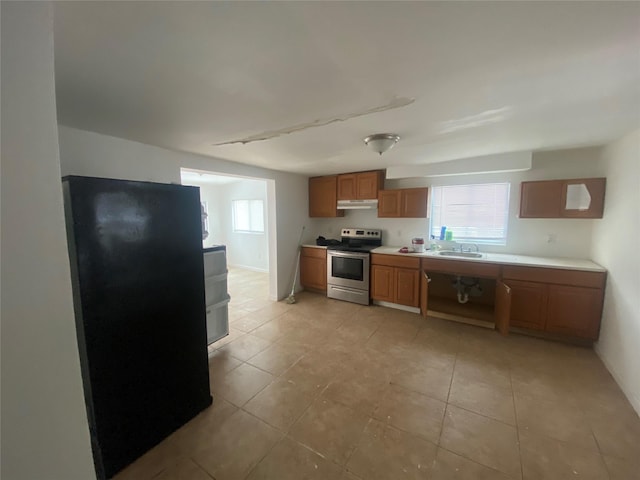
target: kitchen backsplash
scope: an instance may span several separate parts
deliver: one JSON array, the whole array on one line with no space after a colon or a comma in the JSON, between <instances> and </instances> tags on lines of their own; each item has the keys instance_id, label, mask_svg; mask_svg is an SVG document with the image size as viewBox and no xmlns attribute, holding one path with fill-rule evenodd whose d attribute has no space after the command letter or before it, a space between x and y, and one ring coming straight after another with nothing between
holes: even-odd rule
<instances>
[{"instance_id":1,"label":"kitchen backsplash","mask_svg":"<svg viewBox=\"0 0 640 480\"><path fill-rule=\"evenodd\" d=\"M511 186L507 238L507 245L501 246L480 245L480 251L496 253L510 253L550 257L589 258L591 254L591 242L593 225L600 220L574 219L519 219L520 182L527 180L541 180L559 178L582 178L603 176L600 148L575 149L533 153L533 169L528 171L442 177L389 180L385 181L385 188L431 187L436 185L468 184L494 182L509 182ZM418 236L428 239L429 219L407 219L377 218L377 210L347 210L343 218L312 218L308 219L306 242L313 243L318 235L339 239L341 229L345 227L370 227L383 229L383 244L389 246L410 246L412 238Z\"/></svg>"},{"instance_id":2,"label":"kitchen backsplash","mask_svg":"<svg viewBox=\"0 0 640 480\"><path fill-rule=\"evenodd\" d=\"M411 238L418 237L429 238L428 231L428 219L409 219L377 218L377 210L351 210L346 212L344 217L340 218L316 219L312 219L314 224L312 229L315 235L313 239L320 235L330 238L339 238L341 229L347 227L363 227L378 228L383 230L382 238L383 244L388 245L410 246Z\"/></svg>"},{"instance_id":3,"label":"kitchen backsplash","mask_svg":"<svg viewBox=\"0 0 640 480\"><path fill-rule=\"evenodd\" d=\"M496 253L509 253L551 257L589 258L591 247L591 234L593 222L598 220L570 219L518 219L514 212L509 219L507 246L479 245L480 251ZM347 227L368 227L381 229L383 233L383 245L389 246L410 247L412 237L422 237L428 242L429 235L428 231L429 219L407 219L377 218L377 210L350 210L341 218L311 218L306 228L304 243L313 244L319 235L329 238L340 238L341 229Z\"/></svg>"}]
</instances>

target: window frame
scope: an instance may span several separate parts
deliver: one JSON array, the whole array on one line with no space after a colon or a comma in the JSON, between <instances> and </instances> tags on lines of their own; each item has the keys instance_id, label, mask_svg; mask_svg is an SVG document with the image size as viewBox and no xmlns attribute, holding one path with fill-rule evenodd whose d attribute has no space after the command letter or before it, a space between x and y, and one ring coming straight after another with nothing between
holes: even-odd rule
<instances>
[{"instance_id":1,"label":"window frame","mask_svg":"<svg viewBox=\"0 0 640 480\"><path fill-rule=\"evenodd\" d=\"M435 185L430 186L428 231L430 237L435 234L435 239L439 240L439 232L433 233L435 219L434 210L434 200L437 189L455 187L469 187L493 185L502 185L506 186L506 193L504 213L504 222L502 228L504 232L502 238L491 239L487 237L479 238L456 236L455 227L451 227L454 232L453 241L460 243L472 243L481 245L498 246L507 246L509 224L511 197L511 182L505 181L497 181L495 182L447 184ZM443 220L446 226L446 220Z\"/></svg>"},{"instance_id":2,"label":"window frame","mask_svg":"<svg viewBox=\"0 0 640 480\"><path fill-rule=\"evenodd\" d=\"M259 198L240 198L232 200L232 229L233 233L237 233L259 235L265 234L265 223L264 200ZM236 227L237 222L236 219L236 202L247 202L248 221L249 229L240 229ZM262 230L255 230L252 228L254 225L252 214L252 202L260 202L260 206Z\"/></svg>"}]
</instances>

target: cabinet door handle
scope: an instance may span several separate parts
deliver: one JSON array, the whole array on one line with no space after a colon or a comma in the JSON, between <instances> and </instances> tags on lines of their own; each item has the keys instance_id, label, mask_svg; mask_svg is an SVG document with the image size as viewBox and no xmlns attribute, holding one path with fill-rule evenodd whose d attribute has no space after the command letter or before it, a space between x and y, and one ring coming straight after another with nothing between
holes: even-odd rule
<instances>
[{"instance_id":1,"label":"cabinet door handle","mask_svg":"<svg viewBox=\"0 0 640 480\"><path fill-rule=\"evenodd\" d=\"M432 281L432 280L433 279L429 278L427 274L425 273L427 272L423 272L423 274L428 284L429 283Z\"/></svg>"}]
</instances>

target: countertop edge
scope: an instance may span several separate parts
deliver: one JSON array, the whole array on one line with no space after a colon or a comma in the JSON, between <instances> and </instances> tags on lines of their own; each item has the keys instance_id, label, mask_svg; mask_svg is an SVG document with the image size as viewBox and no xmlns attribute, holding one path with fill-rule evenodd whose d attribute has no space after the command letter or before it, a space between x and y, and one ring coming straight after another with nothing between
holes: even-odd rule
<instances>
[{"instance_id":1,"label":"countertop edge","mask_svg":"<svg viewBox=\"0 0 640 480\"><path fill-rule=\"evenodd\" d=\"M303 244L302 247L307 248L312 248L327 249L327 246L314 245L310 244Z\"/></svg>"},{"instance_id":2,"label":"countertop edge","mask_svg":"<svg viewBox=\"0 0 640 480\"><path fill-rule=\"evenodd\" d=\"M440 256L429 251L422 253L399 253L400 247L388 247L383 246L371 251L375 254L380 254L404 256L435 259L445 261L449 260L480 263L490 263L494 264L546 268L586 271L603 273L608 271L605 268L588 259L576 259L556 257L538 257L525 255L513 254L484 253L485 257L481 258L449 257Z\"/></svg>"}]
</instances>

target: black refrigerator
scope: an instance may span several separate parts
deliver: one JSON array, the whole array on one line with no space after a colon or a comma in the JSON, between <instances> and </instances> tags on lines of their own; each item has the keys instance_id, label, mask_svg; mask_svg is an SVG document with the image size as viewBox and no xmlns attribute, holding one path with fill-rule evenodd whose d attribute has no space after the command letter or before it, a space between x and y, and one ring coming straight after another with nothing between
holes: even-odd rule
<instances>
[{"instance_id":1,"label":"black refrigerator","mask_svg":"<svg viewBox=\"0 0 640 480\"><path fill-rule=\"evenodd\" d=\"M62 178L73 288L75 314L84 390L96 471L100 480L111 477L212 403L209 387L200 201L198 188L179 185L72 176Z\"/></svg>"}]
</instances>

